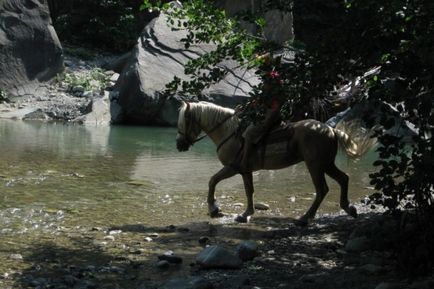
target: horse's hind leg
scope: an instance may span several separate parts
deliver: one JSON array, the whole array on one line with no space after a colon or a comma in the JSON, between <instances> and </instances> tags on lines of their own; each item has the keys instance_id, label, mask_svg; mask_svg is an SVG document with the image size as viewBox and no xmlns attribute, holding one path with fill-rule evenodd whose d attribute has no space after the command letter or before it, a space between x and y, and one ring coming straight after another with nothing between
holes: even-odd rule
<instances>
[{"instance_id":1,"label":"horse's hind leg","mask_svg":"<svg viewBox=\"0 0 434 289\"><path fill-rule=\"evenodd\" d=\"M297 220L296 224L299 225L304 226L308 224L309 220L313 220L319 207L327 193L329 189L326 182L324 172L320 169L318 165L310 164L306 163L309 171L316 191L316 195L314 201L309 209L301 218Z\"/></svg>"},{"instance_id":2,"label":"horse's hind leg","mask_svg":"<svg viewBox=\"0 0 434 289\"><path fill-rule=\"evenodd\" d=\"M340 207L349 215L355 218L357 217L357 210L354 206L350 206L350 204L348 198L348 185L349 179L348 175L339 169L338 169L334 163L331 164L331 165L327 167L326 172L330 177L337 181L340 186L341 191L340 200Z\"/></svg>"},{"instance_id":3,"label":"horse's hind leg","mask_svg":"<svg viewBox=\"0 0 434 289\"><path fill-rule=\"evenodd\" d=\"M229 166L224 166L221 170L211 177L209 183L209 188L207 200L208 206L209 215L212 217L218 217L220 212L220 208L216 205L215 194L215 190L216 186L219 182L223 180L231 177L235 175L237 172L236 170Z\"/></svg>"}]
</instances>

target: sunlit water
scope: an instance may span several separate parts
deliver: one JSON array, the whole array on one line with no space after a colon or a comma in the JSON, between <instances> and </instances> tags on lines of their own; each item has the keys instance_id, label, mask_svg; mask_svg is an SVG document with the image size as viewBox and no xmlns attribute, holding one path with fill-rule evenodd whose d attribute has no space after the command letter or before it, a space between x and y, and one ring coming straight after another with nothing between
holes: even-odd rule
<instances>
[{"instance_id":1,"label":"sunlit water","mask_svg":"<svg viewBox=\"0 0 434 289\"><path fill-rule=\"evenodd\" d=\"M189 152L179 153L175 148L176 129L170 128L129 127L125 126L101 127L90 127L62 124L51 124L0 120L0 235L29 234L36 231L50 232L61 226L105 226L129 224L145 224L151 226L162 226L209 219L207 215L206 196L209 177L222 167L216 157L214 146L208 139L198 143ZM303 163L278 171L262 171L254 174L256 202L268 203L270 211L261 211L256 214L294 217L302 214L313 200L313 186ZM372 156L367 156L356 163L339 154L337 161L338 166L350 175L350 199L357 202L369 193L369 174L372 170ZM219 184L216 195L224 212L231 214L242 212L245 199L241 177L236 176ZM338 186L328 178L330 192L318 213L339 212L338 199Z\"/></svg>"}]
</instances>

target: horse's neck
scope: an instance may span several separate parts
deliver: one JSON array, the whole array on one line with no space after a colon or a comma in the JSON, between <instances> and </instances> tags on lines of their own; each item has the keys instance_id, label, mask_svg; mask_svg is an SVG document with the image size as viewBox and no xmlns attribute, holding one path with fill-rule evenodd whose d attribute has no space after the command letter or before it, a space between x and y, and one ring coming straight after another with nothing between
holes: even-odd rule
<instances>
[{"instance_id":1,"label":"horse's neck","mask_svg":"<svg viewBox=\"0 0 434 289\"><path fill-rule=\"evenodd\" d=\"M234 121L231 117L233 115L223 115L222 113L222 117L215 118L211 119L207 118L202 115L201 118L201 124L202 128L208 135L213 141L218 146L226 137L234 132L235 128L231 128L228 124Z\"/></svg>"}]
</instances>

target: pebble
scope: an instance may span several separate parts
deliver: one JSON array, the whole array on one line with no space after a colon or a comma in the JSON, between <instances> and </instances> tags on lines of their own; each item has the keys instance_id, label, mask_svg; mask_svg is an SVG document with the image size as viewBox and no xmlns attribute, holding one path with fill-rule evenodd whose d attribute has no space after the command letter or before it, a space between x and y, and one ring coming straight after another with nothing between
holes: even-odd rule
<instances>
[{"instance_id":1,"label":"pebble","mask_svg":"<svg viewBox=\"0 0 434 289\"><path fill-rule=\"evenodd\" d=\"M208 269L237 269L241 268L242 264L242 260L237 256L230 251L220 246L208 246L196 256L196 262L201 268Z\"/></svg>"},{"instance_id":2,"label":"pebble","mask_svg":"<svg viewBox=\"0 0 434 289\"><path fill-rule=\"evenodd\" d=\"M157 233L153 233L149 234L149 237L152 238L158 238L159 236L159 234Z\"/></svg>"},{"instance_id":3,"label":"pebble","mask_svg":"<svg viewBox=\"0 0 434 289\"><path fill-rule=\"evenodd\" d=\"M259 255L258 246L256 242L252 240L248 240L239 244L236 249L237 254L239 258L243 261L248 261L252 260Z\"/></svg>"},{"instance_id":4,"label":"pebble","mask_svg":"<svg viewBox=\"0 0 434 289\"><path fill-rule=\"evenodd\" d=\"M85 91L82 95L82 97L88 98L92 98L93 96L93 92L91 91Z\"/></svg>"},{"instance_id":5,"label":"pebble","mask_svg":"<svg viewBox=\"0 0 434 289\"><path fill-rule=\"evenodd\" d=\"M111 235L108 235L103 238L104 240L113 241L115 240L115 237Z\"/></svg>"},{"instance_id":6,"label":"pebble","mask_svg":"<svg viewBox=\"0 0 434 289\"><path fill-rule=\"evenodd\" d=\"M23 256L20 254L11 254L10 253L9 258L15 260L19 260L19 261L23 260Z\"/></svg>"},{"instance_id":7,"label":"pebble","mask_svg":"<svg viewBox=\"0 0 434 289\"><path fill-rule=\"evenodd\" d=\"M166 260L161 260L157 262L156 267L161 269L165 269L169 267L170 265L170 263Z\"/></svg>"},{"instance_id":8,"label":"pebble","mask_svg":"<svg viewBox=\"0 0 434 289\"><path fill-rule=\"evenodd\" d=\"M148 242L152 242L154 240L150 237L145 237L144 240Z\"/></svg>"},{"instance_id":9,"label":"pebble","mask_svg":"<svg viewBox=\"0 0 434 289\"><path fill-rule=\"evenodd\" d=\"M118 73L114 73L110 78L111 83L112 82L116 82L118 79L120 75Z\"/></svg>"},{"instance_id":10,"label":"pebble","mask_svg":"<svg viewBox=\"0 0 434 289\"><path fill-rule=\"evenodd\" d=\"M271 207L267 204L263 203L256 203L254 206L255 209L260 210L269 210L270 208Z\"/></svg>"},{"instance_id":11,"label":"pebble","mask_svg":"<svg viewBox=\"0 0 434 289\"><path fill-rule=\"evenodd\" d=\"M200 243L198 244L205 245L210 241L209 237L205 236L201 236L203 237L200 237L198 241Z\"/></svg>"}]
</instances>

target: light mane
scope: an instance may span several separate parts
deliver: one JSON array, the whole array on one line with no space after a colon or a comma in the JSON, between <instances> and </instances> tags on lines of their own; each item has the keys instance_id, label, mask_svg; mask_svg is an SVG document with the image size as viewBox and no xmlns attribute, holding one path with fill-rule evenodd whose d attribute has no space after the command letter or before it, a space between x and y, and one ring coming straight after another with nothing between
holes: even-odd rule
<instances>
[{"instance_id":1,"label":"light mane","mask_svg":"<svg viewBox=\"0 0 434 289\"><path fill-rule=\"evenodd\" d=\"M238 127L239 121L237 117L227 118L234 115L234 110L229 108L222 107L209 102L202 101L198 102L190 103L190 112L195 119L201 122L202 127L209 130L213 128L220 123L222 128L233 131ZM184 128L185 122L184 114L187 107L187 103L183 103L180 109L178 123L179 128Z\"/></svg>"}]
</instances>

